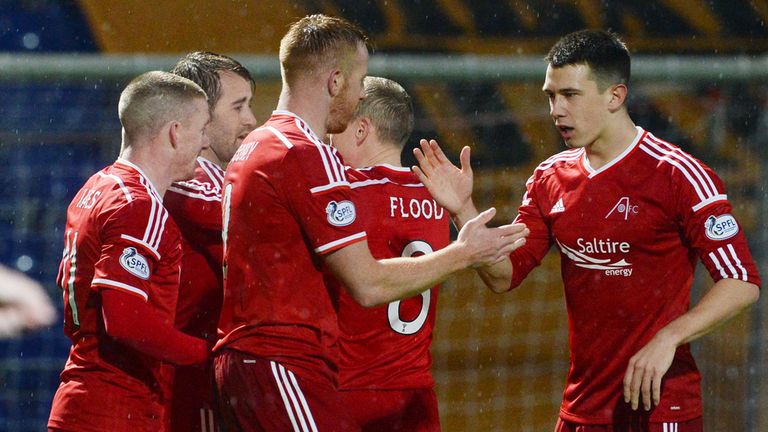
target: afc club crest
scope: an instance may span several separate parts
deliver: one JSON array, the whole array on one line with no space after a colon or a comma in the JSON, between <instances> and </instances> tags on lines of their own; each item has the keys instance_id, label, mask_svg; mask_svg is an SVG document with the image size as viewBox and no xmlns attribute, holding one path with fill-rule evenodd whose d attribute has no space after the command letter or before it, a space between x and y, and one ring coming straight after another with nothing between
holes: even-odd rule
<instances>
[{"instance_id":1,"label":"afc club crest","mask_svg":"<svg viewBox=\"0 0 768 432\"><path fill-rule=\"evenodd\" d=\"M330 201L326 207L327 219L329 223L335 226L346 226L351 224L356 219L355 205L350 201L346 200L340 202Z\"/></svg>"}]
</instances>

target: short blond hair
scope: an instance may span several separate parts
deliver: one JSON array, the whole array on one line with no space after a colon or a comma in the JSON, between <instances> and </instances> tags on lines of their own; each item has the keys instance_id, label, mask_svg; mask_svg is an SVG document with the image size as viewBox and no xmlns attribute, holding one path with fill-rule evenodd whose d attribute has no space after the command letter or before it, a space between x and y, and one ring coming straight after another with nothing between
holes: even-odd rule
<instances>
[{"instance_id":1,"label":"short blond hair","mask_svg":"<svg viewBox=\"0 0 768 432\"><path fill-rule=\"evenodd\" d=\"M340 65L346 72L351 66L351 57L360 45L368 47L368 38L360 28L344 19L320 14L307 16L292 24L280 44L279 58L284 79L290 84L303 74L316 72L322 67L329 65Z\"/></svg>"},{"instance_id":2,"label":"short blond hair","mask_svg":"<svg viewBox=\"0 0 768 432\"><path fill-rule=\"evenodd\" d=\"M365 117L369 119L376 129L378 136L381 141L401 147L405 145L414 128L414 113L411 98L404 88L396 82L387 78L367 76L364 80L364 98L358 105L355 118Z\"/></svg>"},{"instance_id":3,"label":"short blond hair","mask_svg":"<svg viewBox=\"0 0 768 432\"><path fill-rule=\"evenodd\" d=\"M190 103L197 98L207 102L206 93L196 84L190 80L171 73L159 71L151 71L138 76L130 82L121 94L118 107L119 118L126 136L130 141L140 138L150 137L159 132L160 127L170 121L176 120L181 122L186 120L194 109Z\"/></svg>"}]
</instances>

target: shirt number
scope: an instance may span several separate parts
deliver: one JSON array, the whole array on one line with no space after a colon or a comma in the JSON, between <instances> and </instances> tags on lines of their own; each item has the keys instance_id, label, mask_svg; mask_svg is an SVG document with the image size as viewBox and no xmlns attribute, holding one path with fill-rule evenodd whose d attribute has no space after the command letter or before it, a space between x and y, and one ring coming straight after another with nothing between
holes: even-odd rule
<instances>
[{"instance_id":1,"label":"shirt number","mask_svg":"<svg viewBox=\"0 0 768 432\"><path fill-rule=\"evenodd\" d=\"M426 322L431 302L431 290L429 289L421 293L422 301L422 307L417 317L411 321L405 321L400 318L400 300L389 303L388 308L388 317L390 326L395 332L405 335L411 335L416 333L423 327ZM433 252L433 248L426 242L418 240L406 245L401 255L403 257L411 257L420 254L426 255Z\"/></svg>"}]
</instances>

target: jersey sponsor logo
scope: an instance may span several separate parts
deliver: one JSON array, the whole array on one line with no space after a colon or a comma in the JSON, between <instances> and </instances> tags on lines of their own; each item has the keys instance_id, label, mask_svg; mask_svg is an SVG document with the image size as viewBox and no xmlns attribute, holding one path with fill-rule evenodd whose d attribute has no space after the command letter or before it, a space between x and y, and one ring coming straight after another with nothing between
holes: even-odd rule
<instances>
[{"instance_id":1,"label":"jersey sponsor logo","mask_svg":"<svg viewBox=\"0 0 768 432\"><path fill-rule=\"evenodd\" d=\"M556 213L560 213L565 211L565 207L564 206L562 197L561 197L552 208L550 211L550 215Z\"/></svg>"},{"instance_id":2,"label":"jersey sponsor logo","mask_svg":"<svg viewBox=\"0 0 768 432\"><path fill-rule=\"evenodd\" d=\"M624 257L616 257L615 255L621 255L629 253L631 247L628 242L613 241L610 239L599 239L595 238L589 239L577 238L577 248L569 247L557 240L557 244L565 256L574 262L576 266L583 268L603 271L606 276L619 276L628 277L632 275L633 271L632 264L626 261ZM597 258L593 255L614 255L612 258Z\"/></svg>"},{"instance_id":3,"label":"jersey sponsor logo","mask_svg":"<svg viewBox=\"0 0 768 432\"><path fill-rule=\"evenodd\" d=\"M390 217L413 218L435 219L436 220L442 219L444 215L444 209L433 200L426 200L411 199L406 201L401 197L390 196Z\"/></svg>"},{"instance_id":4,"label":"jersey sponsor logo","mask_svg":"<svg viewBox=\"0 0 768 432\"><path fill-rule=\"evenodd\" d=\"M623 216L623 220L627 220L631 214L638 214L639 209L638 205L634 205L630 203L630 197L622 197L606 215L604 219L608 219L611 215L616 214Z\"/></svg>"},{"instance_id":5,"label":"jersey sponsor logo","mask_svg":"<svg viewBox=\"0 0 768 432\"><path fill-rule=\"evenodd\" d=\"M119 259L121 266L130 273L144 280L148 280L150 276L150 272L148 263L145 257L138 253L135 247L126 247Z\"/></svg>"},{"instance_id":6,"label":"jersey sponsor logo","mask_svg":"<svg viewBox=\"0 0 768 432\"><path fill-rule=\"evenodd\" d=\"M712 240L723 240L728 239L736 235L739 231L738 225L734 217L730 214L722 214L724 215L716 216L710 215L704 223L706 236Z\"/></svg>"},{"instance_id":7,"label":"jersey sponsor logo","mask_svg":"<svg viewBox=\"0 0 768 432\"><path fill-rule=\"evenodd\" d=\"M355 205L350 201L346 200L340 202L330 201L326 207L327 219L329 223L335 226L347 226L354 222L356 216Z\"/></svg>"}]
</instances>

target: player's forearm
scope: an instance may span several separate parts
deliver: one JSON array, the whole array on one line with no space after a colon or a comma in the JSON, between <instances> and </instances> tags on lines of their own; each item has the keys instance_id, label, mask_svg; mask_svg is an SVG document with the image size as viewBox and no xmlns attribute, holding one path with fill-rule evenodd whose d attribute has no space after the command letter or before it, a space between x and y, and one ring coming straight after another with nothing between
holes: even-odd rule
<instances>
[{"instance_id":1,"label":"player's forearm","mask_svg":"<svg viewBox=\"0 0 768 432\"><path fill-rule=\"evenodd\" d=\"M156 310L146 302L136 296L112 289L103 289L102 294L102 313L107 334L134 349L157 359L179 365L188 365L200 363L206 360L210 351L209 345L205 340L196 338L183 333L161 318Z\"/></svg>"},{"instance_id":2,"label":"player's forearm","mask_svg":"<svg viewBox=\"0 0 768 432\"><path fill-rule=\"evenodd\" d=\"M695 307L660 330L656 337L668 338L678 346L691 342L709 333L719 326L737 315L756 302L759 296L759 289L755 284L733 279L722 279L715 284L704 296Z\"/></svg>"},{"instance_id":3,"label":"player's forearm","mask_svg":"<svg viewBox=\"0 0 768 432\"><path fill-rule=\"evenodd\" d=\"M372 274L371 287L362 297L365 306L374 306L388 303L393 301L412 297L432 287L446 279L449 275L472 264L460 249L460 245L453 243L447 247L433 253L413 258L393 258L378 261L377 272Z\"/></svg>"}]
</instances>

